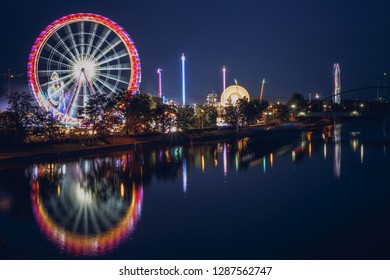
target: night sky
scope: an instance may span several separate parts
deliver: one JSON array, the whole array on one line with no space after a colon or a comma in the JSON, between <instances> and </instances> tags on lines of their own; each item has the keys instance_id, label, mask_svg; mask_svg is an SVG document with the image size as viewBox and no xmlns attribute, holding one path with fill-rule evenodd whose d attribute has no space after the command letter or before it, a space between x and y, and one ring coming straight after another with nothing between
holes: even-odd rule
<instances>
[{"instance_id":1,"label":"night sky","mask_svg":"<svg viewBox=\"0 0 390 280\"><path fill-rule=\"evenodd\" d=\"M311 1L292 1L256 0L222 1L208 0L186 1L111 0L107 1L72 0L58 1L39 0L35 1L7 1L1 3L0 24L2 32L0 64L0 73L5 73L10 66L13 72L26 72L28 54L35 39L46 26L55 20L70 13L88 12L100 14L114 20L128 32L136 44L141 59L142 71L141 92L157 93L157 68L163 68L163 92L166 97L180 99L180 59L182 51L186 54L187 78L187 102L204 102L207 94L214 91L220 94L222 90L222 65L227 66L227 85L234 84L234 78L247 89L252 97L258 97L262 78L266 77L265 98L286 97L297 91L305 95L318 92L323 96L330 95L332 90L332 67L335 62L340 62L342 90L375 85L390 68L390 2L381 0L361 1L343 0Z\"/></svg>"}]
</instances>

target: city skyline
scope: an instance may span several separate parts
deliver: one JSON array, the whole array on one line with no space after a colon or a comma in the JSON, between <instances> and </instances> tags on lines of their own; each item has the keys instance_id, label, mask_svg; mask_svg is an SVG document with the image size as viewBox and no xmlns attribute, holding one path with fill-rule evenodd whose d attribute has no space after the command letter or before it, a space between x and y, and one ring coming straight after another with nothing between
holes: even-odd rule
<instances>
[{"instance_id":1,"label":"city skyline","mask_svg":"<svg viewBox=\"0 0 390 280\"><path fill-rule=\"evenodd\" d=\"M20 7L15 3L7 3L1 18L1 25L6 27L3 34L7 41L12 43L2 45L2 73L10 66L14 72L26 72L27 58L35 39L44 28L59 17L78 12L93 12L110 18L122 26L130 35L136 44L140 55L142 70L141 92L149 92L155 95L158 91L158 81L155 73L158 68L164 69L164 95L169 98L181 99L180 55L186 53L186 97L188 103L204 102L206 95L211 92L222 93L223 83L221 75L222 66L226 66L226 86L234 84L235 77L247 89L252 97L258 97L264 77L267 81L267 86L264 92L264 98L277 97L285 98L298 91L305 96L319 92L323 96L330 96L333 90L332 67L337 61L343 70L341 78L344 90L366 86L375 86L389 67L390 55L387 51L390 47L390 40L385 33L385 27L390 22L385 13L388 3L370 2L366 1L357 5L350 1L345 1L336 5L336 1L328 1L324 3L306 3L302 1L297 4L282 1L275 3L268 1L245 1L229 6L220 1L189 3L170 1L163 4L153 1L129 4L123 1L117 1L109 5L102 2L92 3L77 3L73 1L51 7L48 1L41 1L42 9L39 14L30 13L33 3L28 3Z\"/></svg>"}]
</instances>

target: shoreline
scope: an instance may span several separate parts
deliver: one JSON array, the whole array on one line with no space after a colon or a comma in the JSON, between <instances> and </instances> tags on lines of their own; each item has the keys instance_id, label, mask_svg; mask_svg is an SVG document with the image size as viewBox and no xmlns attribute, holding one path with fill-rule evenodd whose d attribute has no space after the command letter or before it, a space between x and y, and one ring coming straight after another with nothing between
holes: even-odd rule
<instances>
[{"instance_id":1,"label":"shoreline","mask_svg":"<svg viewBox=\"0 0 390 280\"><path fill-rule=\"evenodd\" d=\"M288 137L292 140L306 128L312 128L308 126L301 129L292 128L277 130L279 129L267 131L264 126L249 126L251 127L240 128L237 132L235 128L209 129L192 131L187 134L178 133L132 136L110 136L103 141L96 138L93 144L85 144L75 138L66 143L56 143L50 144L46 142L34 143L29 143L15 146L3 147L0 150L0 166L3 167L8 164L16 164L29 163L39 160L62 160L94 155L103 154L137 148L137 147L160 148L178 145L190 145L213 141L229 140L244 137L264 137L263 141L268 142L278 141L274 137L279 137L283 134L283 137ZM321 127L328 124L319 124L315 127Z\"/></svg>"}]
</instances>

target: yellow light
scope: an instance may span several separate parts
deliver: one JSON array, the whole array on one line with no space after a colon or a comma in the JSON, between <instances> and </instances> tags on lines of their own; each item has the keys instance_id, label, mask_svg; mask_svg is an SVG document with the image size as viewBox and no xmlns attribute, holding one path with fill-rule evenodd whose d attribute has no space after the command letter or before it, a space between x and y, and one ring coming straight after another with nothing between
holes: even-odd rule
<instances>
[{"instance_id":1,"label":"yellow light","mask_svg":"<svg viewBox=\"0 0 390 280\"><path fill-rule=\"evenodd\" d=\"M270 153L270 166L273 167L273 153Z\"/></svg>"},{"instance_id":2,"label":"yellow light","mask_svg":"<svg viewBox=\"0 0 390 280\"><path fill-rule=\"evenodd\" d=\"M120 187L120 193L122 200L124 198L125 192L124 184L125 183L121 182Z\"/></svg>"},{"instance_id":3,"label":"yellow light","mask_svg":"<svg viewBox=\"0 0 390 280\"><path fill-rule=\"evenodd\" d=\"M60 184L58 184L57 189L57 194L59 198L61 195L61 188Z\"/></svg>"},{"instance_id":4,"label":"yellow light","mask_svg":"<svg viewBox=\"0 0 390 280\"><path fill-rule=\"evenodd\" d=\"M203 173L205 169L205 161L204 156L202 153L201 160L201 167Z\"/></svg>"}]
</instances>

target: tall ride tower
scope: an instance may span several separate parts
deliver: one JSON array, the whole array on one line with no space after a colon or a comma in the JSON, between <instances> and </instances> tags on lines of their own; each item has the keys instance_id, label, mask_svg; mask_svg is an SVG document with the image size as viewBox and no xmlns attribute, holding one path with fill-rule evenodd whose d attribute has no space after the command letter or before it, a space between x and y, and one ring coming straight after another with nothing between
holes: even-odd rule
<instances>
[{"instance_id":1,"label":"tall ride tower","mask_svg":"<svg viewBox=\"0 0 390 280\"><path fill-rule=\"evenodd\" d=\"M185 56L183 52L181 57L182 67L182 99L183 107L185 104L185 97L186 99L185 94Z\"/></svg>"},{"instance_id":2,"label":"tall ride tower","mask_svg":"<svg viewBox=\"0 0 390 280\"><path fill-rule=\"evenodd\" d=\"M334 85L333 98L333 103L336 104L341 104L341 97L340 95L341 89L340 70L339 63L335 63L333 66L333 71Z\"/></svg>"},{"instance_id":3,"label":"tall ride tower","mask_svg":"<svg viewBox=\"0 0 390 280\"><path fill-rule=\"evenodd\" d=\"M162 76L162 69L160 68L157 69L158 79L158 97L161 98L162 98L162 79L161 74Z\"/></svg>"}]
</instances>

